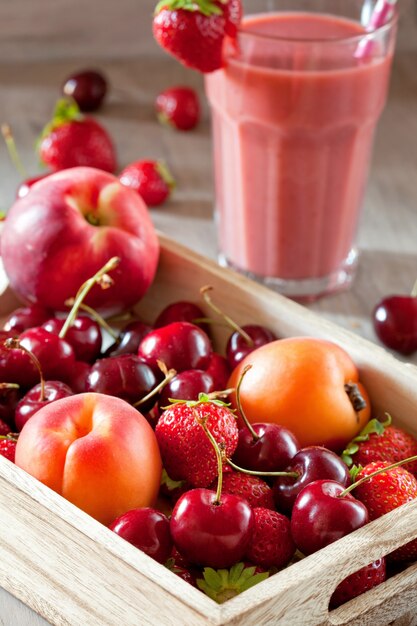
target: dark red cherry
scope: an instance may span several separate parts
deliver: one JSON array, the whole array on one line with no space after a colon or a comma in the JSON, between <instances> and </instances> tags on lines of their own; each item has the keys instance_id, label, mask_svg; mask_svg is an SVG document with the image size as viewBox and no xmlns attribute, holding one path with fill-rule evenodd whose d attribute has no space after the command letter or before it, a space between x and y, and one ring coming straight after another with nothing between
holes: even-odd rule
<instances>
[{"instance_id":1,"label":"dark red cherry","mask_svg":"<svg viewBox=\"0 0 417 626\"><path fill-rule=\"evenodd\" d=\"M337 454L321 446L310 446L300 449L285 468L285 471L297 473L299 478L281 477L275 477L273 488L275 503L278 510L283 512L289 514L298 495L304 487L316 480L333 480L345 487L350 485L351 481L348 467Z\"/></svg>"},{"instance_id":2,"label":"dark red cherry","mask_svg":"<svg viewBox=\"0 0 417 626\"><path fill-rule=\"evenodd\" d=\"M161 512L151 508L137 508L129 511L119 517L110 525L110 529L136 547L160 563L165 564L171 554L173 545L170 530L170 523L167 517Z\"/></svg>"},{"instance_id":3,"label":"dark red cherry","mask_svg":"<svg viewBox=\"0 0 417 626\"><path fill-rule=\"evenodd\" d=\"M160 395L159 406L162 407L169 406L169 399L197 400L200 393L209 393L215 390L212 377L206 371L194 369L196 370L186 370L176 375L163 389Z\"/></svg>"},{"instance_id":4,"label":"dark red cherry","mask_svg":"<svg viewBox=\"0 0 417 626\"><path fill-rule=\"evenodd\" d=\"M285 470L300 448L297 440L291 431L279 425L270 423L258 423L251 426L256 436L255 438L246 426L239 429L239 435L237 448L233 456L233 461L239 466L246 469L257 471L264 471L269 472Z\"/></svg>"},{"instance_id":5,"label":"dark red cherry","mask_svg":"<svg viewBox=\"0 0 417 626\"><path fill-rule=\"evenodd\" d=\"M20 389L14 388L7 388L5 385L0 388L0 422L4 422L8 424L13 432L15 430L15 426L14 419L16 407L21 397L21 393Z\"/></svg>"},{"instance_id":6,"label":"dark red cherry","mask_svg":"<svg viewBox=\"0 0 417 626\"><path fill-rule=\"evenodd\" d=\"M350 494L341 495L345 489L340 483L330 480L317 480L304 487L298 496L294 504L291 517L291 534L298 549L306 556L311 554L363 526L368 522L368 513L365 505Z\"/></svg>"},{"instance_id":7,"label":"dark red cherry","mask_svg":"<svg viewBox=\"0 0 417 626\"><path fill-rule=\"evenodd\" d=\"M246 325L241 328L252 339L251 343L243 336L241 332L235 331L229 338L226 348L226 355L230 366L232 370L249 354L255 349L273 341L278 337L270 330L262 326L256 325Z\"/></svg>"},{"instance_id":8,"label":"dark red cherry","mask_svg":"<svg viewBox=\"0 0 417 626\"><path fill-rule=\"evenodd\" d=\"M66 96L74 99L78 105L81 111L88 112L97 110L101 105L106 95L108 87L106 79L102 73L96 70L91 70L87 69L75 73L69 76L64 83L62 87L62 93Z\"/></svg>"},{"instance_id":9,"label":"dark red cherry","mask_svg":"<svg viewBox=\"0 0 417 626\"><path fill-rule=\"evenodd\" d=\"M206 369L210 362L212 351L211 343L206 333L200 327L188 322L175 322L154 330L143 339L139 347L138 353L151 367L155 367L158 360L162 361L168 369L174 369L178 372L191 369Z\"/></svg>"},{"instance_id":10,"label":"dark red cherry","mask_svg":"<svg viewBox=\"0 0 417 626\"><path fill-rule=\"evenodd\" d=\"M42 407L61 398L67 397L73 395L72 389L67 385L60 381L46 381L44 385L42 398L42 384L40 383L26 393L17 405L15 415L15 422L17 430L21 431L26 422Z\"/></svg>"},{"instance_id":11,"label":"dark red cherry","mask_svg":"<svg viewBox=\"0 0 417 626\"><path fill-rule=\"evenodd\" d=\"M132 404L136 403L149 393L157 385L157 380L152 370L148 365L144 363L135 355L126 354L115 357L111 357L100 359L93 364L89 373L87 383L88 391L109 395L116 396L123 399ZM140 406L140 412L148 412L156 402L156 398L152 398L147 402Z\"/></svg>"},{"instance_id":12,"label":"dark red cherry","mask_svg":"<svg viewBox=\"0 0 417 626\"><path fill-rule=\"evenodd\" d=\"M216 493L208 489L191 489L181 496L174 507L170 523L172 536L176 547L181 554L192 563L205 567L220 568L228 568L243 559L248 544L250 540L254 521L251 507L245 499L231 494L222 493L220 502L216 502Z\"/></svg>"},{"instance_id":13,"label":"dark red cherry","mask_svg":"<svg viewBox=\"0 0 417 626\"><path fill-rule=\"evenodd\" d=\"M123 354L137 354L139 346L143 338L153 330L151 326L139 320L135 320L127 324L122 331L121 331L117 342L113 343L106 351L103 356L107 357L112 356L117 356Z\"/></svg>"},{"instance_id":14,"label":"dark red cherry","mask_svg":"<svg viewBox=\"0 0 417 626\"><path fill-rule=\"evenodd\" d=\"M29 355L18 349L10 349L5 347L4 342L8 339L14 336L14 332L0 331L0 381L10 383L16 383L21 387L27 389L34 386L39 380L39 373L37 367L31 359Z\"/></svg>"},{"instance_id":15,"label":"dark red cherry","mask_svg":"<svg viewBox=\"0 0 417 626\"><path fill-rule=\"evenodd\" d=\"M52 311L38 304L33 304L24 307L20 307L14 310L7 318L4 325L4 330L9 331L13 331L14 334L18 334L30 328L40 326L52 316Z\"/></svg>"},{"instance_id":16,"label":"dark red cherry","mask_svg":"<svg viewBox=\"0 0 417 626\"><path fill-rule=\"evenodd\" d=\"M74 367L72 372L68 379L68 383L71 388L75 394L79 393L83 393L88 391L88 378L93 364L80 361L75 361Z\"/></svg>"},{"instance_id":17,"label":"dark red cherry","mask_svg":"<svg viewBox=\"0 0 417 626\"><path fill-rule=\"evenodd\" d=\"M65 340L72 346L77 360L87 362L92 362L96 360L100 354L102 342L102 336L99 324L91 318L85 315L78 315L70 326L65 334ZM41 325L49 332L59 336L66 320L62 318L50 318Z\"/></svg>"},{"instance_id":18,"label":"dark red cherry","mask_svg":"<svg viewBox=\"0 0 417 626\"><path fill-rule=\"evenodd\" d=\"M231 371L230 367L226 358L219 354L215 352L213 352L208 366L205 371L212 377L213 381L213 391L221 391L226 389L228 381L230 377Z\"/></svg>"},{"instance_id":19,"label":"dark red cherry","mask_svg":"<svg viewBox=\"0 0 417 626\"><path fill-rule=\"evenodd\" d=\"M197 321L205 317L205 314L199 306L189 301L179 301L169 305L162 310L156 319L154 325L155 328L159 328L175 322L186 321L198 325L209 335L209 324Z\"/></svg>"},{"instance_id":20,"label":"dark red cherry","mask_svg":"<svg viewBox=\"0 0 417 626\"><path fill-rule=\"evenodd\" d=\"M22 346L34 354L39 360L45 380L61 380L65 382L71 377L75 362L75 356L73 348L68 342L54 334L49 332L44 327L35 327L25 331L19 336L19 340ZM28 355L21 354L28 358ZM38 379L39 375L36 369Z\"/></svg>"},{"instance_id":21,"label":"dark red cherry","mask_svg":"<svg viewBox=\"0 0 417 626\"><path fill-rule=\"evenodd\" d=\"M417 350L417 297L410 295L393 295L383 299L375 306L372 316L375 332L382 343L389 348L407 356Z\"/></svg>"}]
</instances>

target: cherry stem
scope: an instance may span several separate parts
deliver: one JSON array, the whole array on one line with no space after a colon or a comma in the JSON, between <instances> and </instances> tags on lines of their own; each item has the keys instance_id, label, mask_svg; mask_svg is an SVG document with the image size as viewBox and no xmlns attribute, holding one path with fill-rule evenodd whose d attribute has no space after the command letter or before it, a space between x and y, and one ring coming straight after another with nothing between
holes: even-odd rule
<instances>
[{"instance_id":1,"label":"cherry stem","mask_svg":"<svg viewBox=\"0 0 417 626\"><path fill-rule=\"evenodd\" d=\"M354 409L357 414L362 410L366 408L367 404L360 391L358 385L354 382L349 382L344 385L345 390Z\"/></svg>"},{"instance_id":2,"label":"cherry stem","mask_svg":"<svg viewBox=\"0 0 417 626\"><path fill-rule=\"evenodd\" d=\"M212 505L219 506L221 503L221 498L223 478L223 457L218 444L211 432L207 426L207 416L200 417L198 413L195 408L192 408L196 420L203 429L205 433L210 441L214 449L216 455L218 472L218 478L216 494L215 499Z\"/></svg>"},{"instance_id":3,"label":"cherry stem","mask_svg":"<svg viewBox=\"0 0 417 626\"><path fill-rule=\"evenodd\" d=\"M253 366L248 363L243 370L237 385L236 392L236 397L237 407L240 414L247 428L251 434L255 442L260 439L259 435L255 432L244 411L241 403L240 394L240 390L242 382L244 378L247 373Z\"/></svg>"},{"instance_id":4,"label":"cherry stem","mask_svg":"<svg viewBox=\"0 0 417 626\"><path fill-rule=\"evenodd\" d=\"M235 470L246 474L257 476L287 477L296 479L301 476L296 472L274 471L260 471L250 470L242 468L237 465L227 457L225 457L225 461Z\"/></svg>"},{"instance_id":5,"label":"cherry stem","mask_svg":"<svg viewBox=\"0 0 417 626\"><path fill-rule=\"evenodd\" d=\"M1 125L1 131L9 153L9 155L14 166L23 179L27 177L27 173L18 153L11 129L8 124L5 123Z\"/></svg>"},{"instance_id":6,"label":"cherry stem","mask_svg":"<svg viewBox=\"0 0 417 626\"><path fill-rule=\"evenodd\" d=\"M80 303L79 308L89 314L91 318L95 320L112 338L114 341L118 341L118 335L111 327L103 317L94 309L84 303ZM75 298L69 298L64 304L72 308L75 302Z\"/></svg>"},{"instance_id":7,"label":"cherry stem","mask_svg":"<svg viewBox=\"0 0 417 626\"><path fill-rule=\"evenodd\" d=\"M245 331L231 318L227 315L218 307L212 302L211 298L208 293L209 291L213 290L213 287L209 285L200 288L200 293L208 306L216 313L223 318L227 325L240 334L248 345L248 346L253 347L254 345L253 339L249 335L246 331Z\"/></svg>"},{"instance_id":8,"label":"cherry stem","mask_svg":"<svg viewBox=\"0 0 417 626\"><path fill-rule=\"evenodd\" d=\"M15 349L19 350L27 354L34 364L39 372L41 389L40 390L40 396L39 401L44 403L45 399L45 381L43 375L42 368L39 360L34 353L27 349L20 343L18 338L9 338L4 341L5 347L10 350Z\"/></svg>"},{"instance_id":9,"label":"cherry stem","mask_svg":"<svg viewBox=\"0 0 417 626\"><path fill-rule=\"evenodd\" d=\"M0 435L0 440L5 440L17 442L19 434L20 433L12 433L12 432L5 435Z\"/></svg>"},{"instance_id":10,"label":"cherry stem","mask_svg":"<svg viewBox=\"0 0 417 626\"><path fill-rule=\"evenodd\" d=\"M116 268L120 262L120 257L112 257L97 273L82 284L74 299L74 303L58 336L62 339L64 338L68 330L72 325L77 315L79 309L84 299L95 284L100 284L103 289L110 287L113 282L106 273Z\"/></svg>"},{"instance_id":11,"label":"cherry stem","mask_svg":"<svg viewBox=\"0 0 417 626\"><path fill-rule=\"evenodd\" d=\"M19 389L20 387L20 385L15 383L8 383L2 382L4 383L0 383L0 390Z\"/></svg>"},{"instance_id":12,"label":"cherry stem","mask_svg":"<svg viewBox=\"0 0 417 626\"><path fill-rule=\"evenodd\" d=\"M384 473L408 463L415 461L417 461L417 455L414 455L383 468L381 468L372 473L367 476L363 477L348 487L337 496L339 497L343 497L349 493L354 489L372 478L382 473Z\"/></svg>"},{"instance_id":13,"label":"cherry stem","mask_svg":"<svg viewBox=\"0 0 417 626\"><path fill-rule=\"evenodd\" d=\"M156 395L176 376L177 372L173 369L168 370L165 364L161 361L157 360L158 367L162 371L164 375L164 379L146 395L134 404L133 405L135 408L143 404Z\"/></svg>"},{"instance_id":14,"label":"cherry stem","mask_svg":"<svg viewBox=\"0 0 417 626\"><path fill-rule=\"evenodd\" d=\"M416 280L413 286L411 293L411 297L417 297L417 280Z\"/></svg>"}]
</instances>

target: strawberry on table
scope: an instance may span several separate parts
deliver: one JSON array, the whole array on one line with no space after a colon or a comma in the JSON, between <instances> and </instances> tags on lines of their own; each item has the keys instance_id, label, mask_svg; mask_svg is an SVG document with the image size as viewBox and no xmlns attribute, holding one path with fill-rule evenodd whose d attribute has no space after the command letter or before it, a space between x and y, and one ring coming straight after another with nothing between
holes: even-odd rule
<instances>
[{"instance_id":1,"label":"strawberry on table","mask_svg":"<svg viewBox=\"0 0 417 626\"><path fill-rule=\"evenodd\" d=\"M330 608L335 608L356 597L385 581L386 577L386 559L383 557L379 559L355 572L343 580L336 588L330 599Z\"/></svg>"},{"instance_id":2,"label":"strawberry on table","mask_svg":"<svg viewBox=\"0 0 417 626\"><path fill-rule=\"evenodd\" d=\"M232 471L223 475L222 489L223 493L227 493L239 496L247 500L251 507L261 507L275 510L275 505L272 488L260 477L236 471ZM217 489L217 479L212 486L213 491Z\"/></svg>"},{"instance_id":3,"label":"strawberry on table","mask_svg":"<svg viewBox=\"0 0 417 626\"><path fill-rule=\"evenodd\" d=\"M352 440L342 454L342 459L346 462L348 466L354 464L358 466L364 466L371 462L382 461L392 464L417 455L417 440L409 433L398 427L391 425L391 416L387 415L386 420L382 422L376 419L371 420L365 427L357 437ZM406 469L417 476L417 460L403 466Z\"/></svg>"},{"instance_id":4,"label":"strawberry on table","mask_svg":"<svg viewBox=\"0 0 417 626\"><path fill-rule=\"evenodd\" d=\"M198 96L195 90L189 87L183 86L171 87L158 94L155 105L158 118L161 123L169 125L178 130L185 131L192 130L199 123L200 117L200 104Z\"/></svg>"},{"instance_id":5,"label":"strawberry on table","mask_svg":"<svg viewBox=\"0 0 417 626\"><path fill-rule=\"evenodd\" d=\"M175 182L167 166L162 161L146 160L140 160L131 163L125 167L119 176L120 182L138 193L149 207L157 206L165 202L170 196L172 191L175 186Z\"/></svg>"},{"instance_id":6,"label":"strawberry on table","mask_svg":"<svg viewBox=\"0 0 417 626\"><path fill-rule=\"evenodd\" d=\"M47 124L42 133L38 147L39 154L41 161L53 171L79 166L87 166L97 168L112 173L116 170L116 158L114 146L108 132L93 118L82 115L77 104L73 101L66 99L60 99L57 103L52 121Z\"/></svg>"},{"instance_id":7,"label":"strawberry on table","mask_svg":"<svg viewBox=\"0 0 417 626\"><path fill-rule=\"evenodd\" d=\"M361 501L367 508L370 520L374 520L408 502L417 497L417 479L407 470L402 467L395 467L370 478L355 488L355 497ZM417 540L413 540L390 554L389 558L395 561L409 561L417 559ZM368 476L377 471L389 466L388 462L373 462L368 464L359 471L356 477L356 481Z\"/></svg>"},{"instance_id":8,"label":"strawberry on table","mask_svg":"<svg viewBox=\"0 0 417 626\"><path fill-rule=\"evenodd\" d=\"M211 72L223 67L223 44L226 36L235 38L240 21L242 12L240 0L161 0L156 7L153 23L153 31L156 41L168 52L176 58L184 65L204 73Z\"/></svg>"},{"instance_id":9,"label":"strawberry on table","mask_svg":"<svg viewBox=\"0 0 417 626\"><path fill-rule=\"evenodd\" d=\"M238 437L238 430L235 417L225 404L217 400L209 400L205 394L200 394L200 401L180 402L175 403L161 414L155 429L155 433L159 446L164 466L170 478L177 481L185 480L194 487L209 487L218 474L216 454L210 441L196 418L196 413L200 419L207 419L207 426L218 444L221 444L227 457L232 455L237 445ZM225 463L225 470L229 467Z\"/></svg>"},{"instance_id":10,"label":"strawberry on table","mask_svg":"<svg viewBox=\"0 0 417 626\"><path fill-rule=\"evenodd\" d=\"M288 564L296 552L296 547L292 538L289 519L284 515L272 510L263 507L253 508L254 518L254 527L251 539L246 550L246 558L253 563L267 569L272 567L281 568Z\"/></svg>"},{"instance_id":11,"label":"strawberry on table","mask_svg":"<svg viewBox=\"0 0 417 626\"><path fill-rule=\"evenodd\" d=\"M9 460L14 463L15 461L15 456L17 440L16 438L9 436L0 436L0 455L3 456Z\"/></svg>"}]
</instances>

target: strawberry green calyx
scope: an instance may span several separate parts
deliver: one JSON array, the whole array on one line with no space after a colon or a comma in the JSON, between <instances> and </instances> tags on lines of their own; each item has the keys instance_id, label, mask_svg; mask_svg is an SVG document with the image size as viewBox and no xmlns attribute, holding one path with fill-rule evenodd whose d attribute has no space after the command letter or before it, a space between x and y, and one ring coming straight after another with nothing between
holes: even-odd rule
<instances>
[{"instance_id":1,"label":"strawberry green calyx","mask_svg":"<svg viewBox=\"0 0 417 626\"><path fill-rule=\"evenodd\" d=\"M84 119L84 117L75 101L68 98L61 98L56 102L52 120L46 124L42 132L38 141L39 143L53 131L60 126L73 121L80 121Z\"/></svg>"},{"instance_id":2,"label":"strawberry green calyx","mask_svg":"<svg viewBox=\"0 0 417 626\"><path fill-rule=\"evenodd\" d=\"M177 399L169 398L171 405L176 404L184 404L192 408L197 406L201 404L210 403L215 405L229 408L231 403L226 403L218 398L229 395L234 389L228 389L223 391L208 393L199 393L197 400L189 400ZM228 409L232 412L234 412L234 409ZM165 408L170 408L168 407L162 407Z\"/></svg>"},{"instance_id":3,"label":"strawberry green calyx","mask_svg":"<svg viewBox=\"0 0 417 626\"><path fill-rule=\"evenodd\" d=\"M186 483L186 481L175 481L169 477L169 476L165 469L163 467L162 471L161 480L161 486L165 486L168 490L169 491L174 491L175 489L182 488Z\"/></svg>"},{"instance_id":4,"label":"strawberry green calyx","mask_svg":"<svg viewBox=\"0 0 417 626\"><path fill-rule=\"evenodd\" d=\"M359 449L359 444L369 440L369 435L374 434L381 435L392 422L391 416L386 413L386 420L382 421L375 419L370 420L361 432L347 446L341 455L341 459L350 467L353 463L353 455L357 453Z\"/></svg>"},{"instance_id":5,"label":"strawberry green calyx","mask_svg":"<svg viewBox=\"0 0 417 626\"><path fill-rule=\"evenodd\" d=\"M173 11L176 10L185 10L195 12L197 11L208 17L212 15L221 15L222 11L220 7L216 3L211 0L160 0L156 6L154 13L156 16L161 10L165 9ZM219 0L220 3L227 4L227 0Z\"/></svg>"},{"instance_id":6,"label":"strawberry green calyx","mask_svg":"<svg viewBox=\"0 0 417 626\"><path fill-rule=\"evenodd\" d=\"M245 567L244 563L240 562L232 566L229 570L225 569L216 570L208 567L204 568L203 573L203 579L197 579L197 584L199 589L212 599L219 603L222 603L261 582L269 577L269 572L256 573L256 566Z\"/></svg>"}]
</instances>

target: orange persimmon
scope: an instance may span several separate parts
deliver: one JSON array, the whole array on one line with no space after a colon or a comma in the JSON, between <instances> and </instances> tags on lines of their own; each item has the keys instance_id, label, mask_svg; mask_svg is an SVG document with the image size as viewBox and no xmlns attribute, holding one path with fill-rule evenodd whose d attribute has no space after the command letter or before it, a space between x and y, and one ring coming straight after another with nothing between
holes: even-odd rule
<instances>
[{"instance_id":1,"label":"orange persimmon","mask_svg":"<svg viewBox=\"0 0 417 626\"><path fill-rule=\"evenodd\" d=\"M359 433L370 418L371 410L369 398L365 388L359 381L358 369L346 351L331 341L309 337L293 337L274 341L254 350L235 368L229 380L228 387L236 388L245 367L251 365L242 380L240 388L240 399L243 411L250 423L273 422L288 428L297 438L302 447L309 445L322 445L339 452L354 437ZM235 391L231 396L232 407L237 408ZM355 405L360 395L365 403Z\"/></svg>"}]
</instances>

